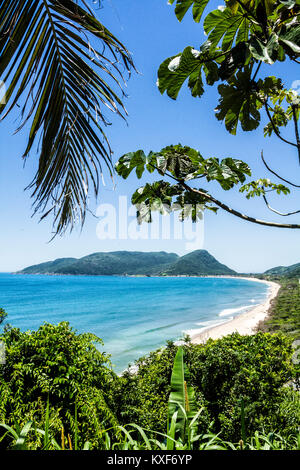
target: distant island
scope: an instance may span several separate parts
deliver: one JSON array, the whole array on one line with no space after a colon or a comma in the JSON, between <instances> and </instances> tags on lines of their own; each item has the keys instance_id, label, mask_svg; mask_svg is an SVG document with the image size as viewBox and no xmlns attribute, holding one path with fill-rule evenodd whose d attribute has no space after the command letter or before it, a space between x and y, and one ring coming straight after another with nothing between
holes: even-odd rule
<instances>
[{"instance_id":1,"label":"distant island","mask_svg":"<svg viewBox=\"0 0 300 470\"><path fill-rule=\"evenodd\" d=\"M92 254L79 259L73 258L62 258L28 267L18 272L17 274L37 274L60 275L125 275L164 276L192 276L215 275L237 275L236 272L218 261L206 250L197 250L181 257L174 253L158 252L132 252L128 251L102 252Z\"/></svg>"}]
</instances>

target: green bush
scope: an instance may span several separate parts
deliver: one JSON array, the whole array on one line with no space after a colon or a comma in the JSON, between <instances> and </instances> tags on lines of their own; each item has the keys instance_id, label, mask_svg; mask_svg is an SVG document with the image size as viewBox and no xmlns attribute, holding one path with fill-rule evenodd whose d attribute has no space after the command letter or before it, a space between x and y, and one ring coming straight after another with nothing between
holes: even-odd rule
<instances>
[{"instance_id":1,"label":"green bush","mask_svg":"<svg viewBox=\"0 0 300 470\"><path fill-rule=\"evenodd\" d=\"M171 341L166 346L136 361L137 372L126 371L120 378L112 371L109 357L97 349L100 339L90 334L78 334L64 321L58 325L45 324L36 331L22 333L19 329L6 326L0 340L6 344L6 363L0 366L0 421L20 431L30 421L35 422L35 427L43 429L43 423L48 422L51 435L60 443L62 428L66 437L76 435L78 448L82 448L87 440L95 448L106 448L108 435L115 444L121 438L122 427L131 423L148 431L150 438L156 438L157 432L166 433L171 377L175 356L179 348ZM218 340L210 340L204 345L194 345L187 339L183 345L185 362L189 371L189 384L194 388L196 409L201 410L197 424L197 434L219 433L223 440L234 442L253 436L258 432L266 436L275 431L286 442L295 441L298 435L299 417L299 394L285 385L294 382L296 366L292 362L292 338L281 334L259 333L252 336L233 334ZM27 444L31 448L42 448L42 433L35 434L32 427ZM138 439L139 432L137 427L133 427L131 433L132 439ZM9 444L7 436L0 444L5 449ZM47 402L50 410L47 416Z\"/></svg>"},{"instance_id":2,"label":"green bush","mask_svg":"<svg viewBox=\"0 0 300 470\"><path fill-rule=\"evenodd\" d=\"M6 326L3 334L0 338L6 344L6 363L0 366L0 421L4 422L9 425L23 426L27 421L32 420L38 425L45 421L46 405L48 399L51 412L49 419L51 428L55 436L59 436L63 425L66 436L74 433L75 423L74 419L76 407L79 434L85 436L86 440L97 443L103 426L118 425L111 409L111 384L115 379L115 374L111 371L109 358L104 354L98 351L95 344L102 344L102 340L91 334L76 334L66 321L55 326L46 323L36 331L22 333L19 329Z\"/></svg>"},{"instance_id":3,"label":"green bush","mask_svg":"<svg viewBox=\"0 0 300 470\"><path fill-rule=\"evenodd\" d=\"M7 314L4 309L0 308L0 324L1 326L1 322L2 324L7 316Z\"/></svg>"},{"instance_id":4,"label":"green bush","mask_svg":"<svg viewBox=\"0 0 300 470\"><path fill-rule=\"evenodd\" d=\"M288 335L291 335L295 339L300 339L300 289L299 278L292 279L281 277L279 280L281 287L277 296L272 303L268 319L261 326L262 331L276 332L281 331Z\"/></svg>"},{"instance_id":5,"label":"green bush","mask_svg":"<svg viewBox=\"0 0 300 470\"><path fill-rule=\"evenodd\" d=\"M284 424L278 411L278 407L282 400L282 386L294 378L295 370L291 360L293 351L291 339L281 334L260 333L250 336L242 336L236 333L217 340L210 340L204 345L195 345L188 342L184 345L186 363L190 372L190 382L195 391L198 408L205 406L205 413L202 413L199 431L203 431L213 421L213 432L221 432L224 439L239 440L242 435L241 425L242 403L244 407L246 433L253 433L258 429L272 430L272 425L279 429ZM170 380L173 363L177 348L173 343L169 342L166 347L136 361L137 374L126 373L117 384L117 389L114 393L118 400L116 411L120 422L135 422L144 427L164 431L167 413L167 402L170 391ZM294 409L291 420L296 420ZM292 429L297 433L297 425Z\"/></svg>"},{"instance_id":6,"label":"green bush","mask_svg":"<svg viewBox=\"0 0 300 470\"><path fill-rule=\"evenodd\" d=\"M115 382L116 387L114 393L116 404L116 413L120 423L134 422L145 428L152 429L159 432L165 432L168 413L168 401L171 390L170 383L174 360L178 348L173 342L169 341L166 347L151 353L147 356L141 358L135 362L135 366L139 369L137 373L125 372L118 382ZM202 394L199 389L195 389L198 408L205 407L199 418L200 431L206 431L210 423L210 419L206 409Z\"/></svg>"},{"instance_id":7,"label":"green bush","mask_svg":"<svg viewBox=\"0 0 300 470\"><path fill-rule=\"evenodd\" d=\"M291 339L281 334L266 334L260 333L249 336L243 336L236 333L215 341L209 340L205 346L190 348L190 358L188 363L192 376L192 384L198 387L202 392L208 404L208 409L211 417L215 422L215 429L222 432L223 437L230 440L238 439L241 435L241 424L242 402L244 406L246 430L251 433L255 432L270 416L274 416L275 409L281 400L281 389L284 384L292 380L294 376L294 367L292 361L293 348Z\"/></svg>"}]
</instances>

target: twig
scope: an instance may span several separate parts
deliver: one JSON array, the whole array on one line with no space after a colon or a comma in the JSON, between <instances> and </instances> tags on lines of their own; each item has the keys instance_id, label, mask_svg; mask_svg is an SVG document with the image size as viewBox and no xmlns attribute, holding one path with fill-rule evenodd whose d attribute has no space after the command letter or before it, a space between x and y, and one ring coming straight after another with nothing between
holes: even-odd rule
<instances>
[{"instance_id":1,"label":"twig","mask_svg":"<svg viewBox=\"0 0 300 470\"><path fill-rule=\"evenodd\" d=\"M286 213L282 213L278 211L277 210L272 208L269 204L265 195L263 195L263 198L265 202L268 209L277 214L281 216L290 216L295 214L300 213L300 210L294 211L295 212Z\"/></svg>"},{"instance_id":2,"label":"twig","mask_svg":"<svg viewBox=\"0 0 300 470\"><path fill-rule=\"evenodd\" d=\"M212 202L227 212L234 215L239 218L257 224L271 227L282 228L296 229L300 229L300 224L284 224L266 221L254 218L255 217L248 216L228 206L215 198L211 195L195 188L192 188L185 183L183 179L177 178L170 174L165 171L165 175L176 181L178 183L182 185L187 191L195 193L200 195L205 198L209 201ZM157 171L159 171L156 166L151 164Z\"/></svg>"},{"instance_id":3,"label":"twig","mask_svg":"<svg viewBox=\"0 0 300 470\"><path fill-rule=\"evenodd\" d=\"M271 123L274 131L277 137L283 141L284 142L297 148L298 148L297 144L296 144L285 139L281 136L279 131L275 124L269 111L267 102L266 100L264 104L265 106L266 112Z\"/></svg>"},{"instance_id":4,"label":"twig","mask_svg":"<svg viewBox=\"0 0 300 470\"><path fill-rule=\"evenodd\" d=\"M300 185L297 185L287 180L279 175L273 170L272 170L266 162L264 158L263 151L261 153L261 157L264 164L267 169L278 178L288 184L294 187L299 188L300 188Z\"/></svg>"},{"instance_id":5,"label":"twig","mask_svg":"<svg viewBox=\"0 0 300 470\"><path fill-rule=\"evenodd\" d=\"M300 165L300 143L299 132L297 119L296 112L296 107L298 107L294 104L292 104L292 110L294 123L296 139L297 143L298 153L299 163Z\"/></svg>"}]
</instances>

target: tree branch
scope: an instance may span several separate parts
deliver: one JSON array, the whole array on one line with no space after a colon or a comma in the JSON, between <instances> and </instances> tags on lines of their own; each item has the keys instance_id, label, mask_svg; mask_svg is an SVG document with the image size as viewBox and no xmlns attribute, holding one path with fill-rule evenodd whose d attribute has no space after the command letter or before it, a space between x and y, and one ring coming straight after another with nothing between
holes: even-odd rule
<instances>
[{"instance_id":1,"label":"tree branch","mask_svg":"<svg viewBox=\"0 0 300 470\"><path fill-rule=\"evenodd\" d=\"M195 188L192 188L185 183L183 179L177 178L170 174L165 171L165 175L176 181L178 183L182 185L187 191L192 192L199 194L203 197L205 197L208 201L212 202L227 212L234 215L239 218L257 224L271 227L282 228L296 229L300 229L300 224L284 224L266 221L254 218L255 217L248 216L228 206L215 198L209 194ZM151 164L152 167L159 171L157 167Z\"/></svg>"},{"instance_id":2,"label":"tree branch","mask_svg":"<svg viewBox=\"0 0 300 470\"><path fill-rule=\"evenodd\" d=\"M295 214L300 213L300 210L294 211L295 212L286 213L282 213L278 211L277 210L272 208L269 204L265 195L263 195L263 198L265 202L268 209L277 214L281 216L290 216Z\"/></svg>"},{"instance_id":3,"label":"tree branch","mask_svg":"<svg viewBox=\"0 0 300 470\"><path fill-rule=\"evenodd\" d=\"M292 110L294 123L296 139L297 143L298 155L299 161L299 165L300 163L300 141L299 134L298 123L296 113L296 105L292 104Z\"/></svg>"},{"instance_id":4,"label":"tree branch","mask_svg":"<svg viewBox=\"0 0 300 470\"><path fill-rule=\"evenodd\" d=\"M274 131L277 137L284 142L297 148L298 148L297 144L296 144L285 139L281 136L279 131L275 124L269 111L267 101L265 101L264 104L268 118L269 118L272 125Z\"/></svg>"},{"instance_id":5,"label":"tree branch","mask_svg":"<svg viewBox=\"0 0 300 470\"><path fill-rule=\"evenodd\" d=\"M269 167L264 158L263 151L261 153L261 157L264 164L267 169L278 178L288 184L294 187L299 188L300 188L300 185L297 185L285 179L279 175Z\"/></svg>"}]
</instances>

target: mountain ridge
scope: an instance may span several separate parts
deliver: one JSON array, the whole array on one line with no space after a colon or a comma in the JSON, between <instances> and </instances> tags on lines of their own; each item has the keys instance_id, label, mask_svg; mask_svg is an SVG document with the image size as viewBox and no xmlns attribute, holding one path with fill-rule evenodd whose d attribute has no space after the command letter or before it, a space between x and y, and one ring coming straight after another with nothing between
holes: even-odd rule
<instances>
[{"instance_id":1,"label":"mountain ridge","mask_svg":"<svg viewBox=\"0 0 300 470\"><path fill-rule=\"evenodd\" d=\"M286 266L279 266L269 269L263 273L266 275L283 275L289 277L300 276L300 263L297 263L292 265Z\"/></svg>"},{"instance_id":2,"label":"mountain ridge","mask_svg":"<svg viewBox=\"0 0 300 470\"><path fill-rule=\"evenodd\" d=\"M196 250L186 255L180 256L174 253L158 252L139 252L127 251L99 252L88 255L81 258L59 258L53 261L46 262L30 266L22 270L17 272L17 274L80 275L143 275L147 276L156 275L170 276L189 275L236 275L236 272L218 261L206 250Z\"/></svg>"}]
</instances>

